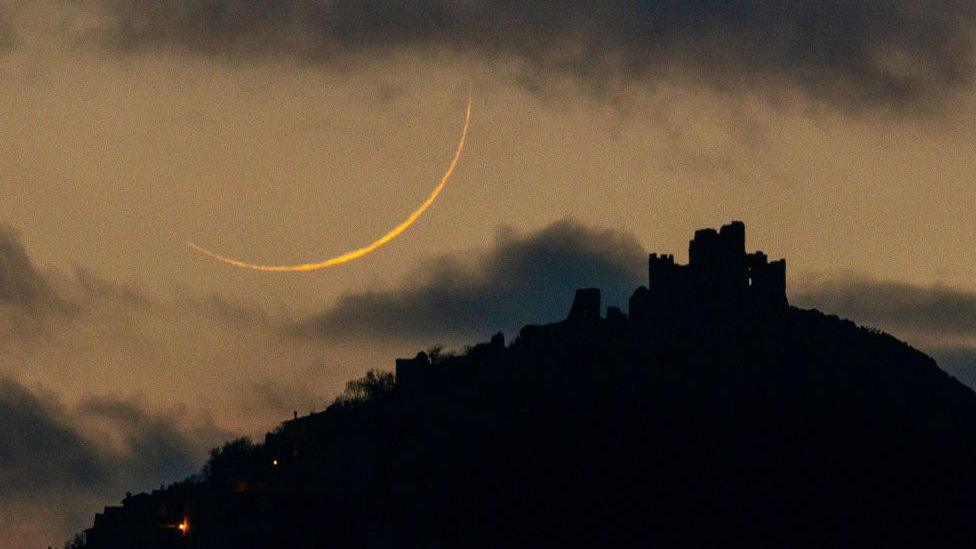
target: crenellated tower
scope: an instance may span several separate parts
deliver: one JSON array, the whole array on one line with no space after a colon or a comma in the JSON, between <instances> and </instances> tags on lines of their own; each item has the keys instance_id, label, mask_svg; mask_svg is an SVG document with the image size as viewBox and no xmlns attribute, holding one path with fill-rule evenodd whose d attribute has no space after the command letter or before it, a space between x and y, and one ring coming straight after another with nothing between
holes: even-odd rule
<instances>
[{"instance_id":1,"label":"crenellated tower","mask_svg":"<svg viewBox=\"0 0 976 549\"><path fill-rule=\"evenodd\" d=\"M678 311L703 311L732 312L749 309L787 306L785 282L785 260L770 261L764 252L747 253L745 247L745 224L740 221L734 221L718 229L698 229L689 243L689 261L687 265L676 264L673 254L650 254L648 264L649 286L636 292L631 300L630 316L636 319L669 316Z\"/></svg>"}]
</instances>

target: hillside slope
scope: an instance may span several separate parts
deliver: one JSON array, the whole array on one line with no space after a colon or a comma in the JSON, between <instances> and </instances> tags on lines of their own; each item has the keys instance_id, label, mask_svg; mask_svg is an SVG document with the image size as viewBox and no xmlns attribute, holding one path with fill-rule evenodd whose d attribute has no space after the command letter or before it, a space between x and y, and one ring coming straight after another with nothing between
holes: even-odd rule
<instances>
[{"instance_id":1,"label":"hillside slope","mask_svg":"<svg viewBox=\"0 0 976 549\"><path fill-rule=\"evenodd\" d=\"M650 256L650 287L635 292L627 315L613 307L602 316L598 290L581 290L565 322L524 328L511 346L499 335L456 356L434 355L398 361L396 375L376 371L350 385L346 395L322 413L286 421L259 446L238 440L215 452L201 476L153 493L134 496L98 515L83 547L620 547L728 545L757 546L973 546L976 532L976 394L940 370L932 359L890 336L823 313L790 307L785 300L785 264L743 252L741 228L696 233L689 266L674 265L672 256Z\"/></svg>"},{"instance_id":2,"label":"hillside slope","mask_svg":"<svg viewBox=\"0 0 976 549\"><path fill-rule=\"evenodd\" d=\"M955 541L973 540L976 505L976 394L941 371L931 359L895 339L816 312L790 309L762 318L672 332L661 340L618 319L592 319L524 329L519 340L506 348L499 337L460 356L401 363L401 380L378 374L362 380L350 396L321 413L287 422L262 445L231 444L213 458L203 479L135 498L89 533L89 547L136 546L183 546L189 536L197 547L364 545L371 546L631 545L755 541L765 545ZM186 536L172 528L187 518Z\"/></svg>"}]
</instances>

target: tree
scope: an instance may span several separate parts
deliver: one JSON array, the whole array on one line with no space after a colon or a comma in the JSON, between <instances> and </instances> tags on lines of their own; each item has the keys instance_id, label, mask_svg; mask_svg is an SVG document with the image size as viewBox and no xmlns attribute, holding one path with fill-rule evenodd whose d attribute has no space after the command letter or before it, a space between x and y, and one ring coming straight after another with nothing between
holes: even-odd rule
<instances>
[{"instance_id":1,"label":"tree","mask_svg":"<svg viewBox=\"0 0 976 549\"><path fill-rule=\"evenodd\" d=\"M348 382L345 391L337 400L340 404L358 404L368 402L387 395L393 391L395 384L395 377L393 373L375 369L369 371L364 377Z\"/></svg>"},{"instance_id":2,"label":"tree","mask_svg":"<svg viewBox=\"0 0 976 549\"><path fill-rule=\"evenodd\" d=\"M212 449L208 461L203 470L203 477L208 480L225 479L240 476L248 470L248 464L252 462L256 447L249 437L241 437Z\"/></svg>"}]
</instances>

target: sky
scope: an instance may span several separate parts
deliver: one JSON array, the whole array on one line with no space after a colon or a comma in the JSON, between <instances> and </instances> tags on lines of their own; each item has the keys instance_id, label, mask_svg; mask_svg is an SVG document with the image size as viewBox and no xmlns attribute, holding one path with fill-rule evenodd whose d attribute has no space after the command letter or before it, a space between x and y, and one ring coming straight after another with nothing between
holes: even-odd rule
<instances>
[{"instance_id":1,"label":"sky","mask_svg":"<svg viewBox=\"0 0 976 549\"><path fill-rule=\"evenodd\" d=\"M0 326L0 487L0 511L34 517L0 529L0 546L57 546L88 524L99 507L198 471L209 448L235 435L261 435L292 413L324 408L354 377L438 343L454 348L564 316L576 287L602 286L607 302L620 305L646 278L646 252L672 252L683 262L693 230L743 219L749 247L788 260L790 300L887 330L931 354L954 376L976 387L976 131L976 6L956 0L697 1L317 0L80 0L0 0ZM366 244L396 225L425 199L449 163L460 133L469 92L473 102L471 130L457 171L436 204L398 240L359 261L317 273L273 274L236 270L190 251L187 240L249 261L284 263L317 261Z\"/></svg>"}]
</instances>

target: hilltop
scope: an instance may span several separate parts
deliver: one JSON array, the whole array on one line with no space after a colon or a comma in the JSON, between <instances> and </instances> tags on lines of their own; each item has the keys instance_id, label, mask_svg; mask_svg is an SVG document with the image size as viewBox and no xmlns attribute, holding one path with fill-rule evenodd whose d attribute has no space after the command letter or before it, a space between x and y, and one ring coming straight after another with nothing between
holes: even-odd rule
<instances>
[{"instance_id":1,"label":"hilltop","mask_svg":"<svg viewBox=\"0 0 976 549\"><path fill-rule=\"evenodd\" d=\"M785 261L770 261L763 252L745 253L745 225L735 222L719 230L698 230L689 247L689 265L678 265L672 255L650 255L648 285L634 292L627 311L602 308L598 289L580 289L565 321L523 328L511 345L500 334L459 354L427 353L397 361L395 374L377 371L350 383L347 393L323 412L286 421L259 445L242 438L215 450L201 475L151 493L131 496L97 516L78 547L318 547L687 546L691 545L810 546L973 545L976 523L976 394L940 370L931 358L888 335L824 313L790 307L785 293Z\"/></svg>"}]
</instances>

